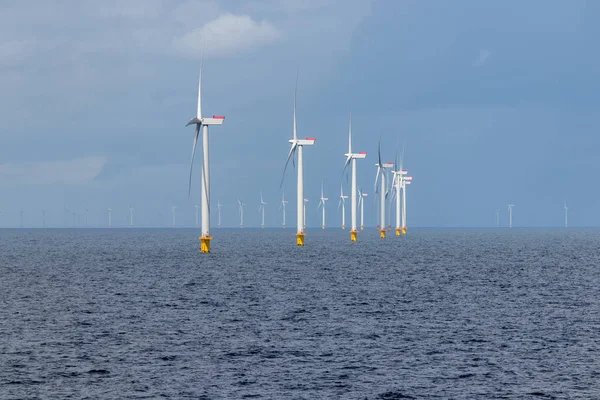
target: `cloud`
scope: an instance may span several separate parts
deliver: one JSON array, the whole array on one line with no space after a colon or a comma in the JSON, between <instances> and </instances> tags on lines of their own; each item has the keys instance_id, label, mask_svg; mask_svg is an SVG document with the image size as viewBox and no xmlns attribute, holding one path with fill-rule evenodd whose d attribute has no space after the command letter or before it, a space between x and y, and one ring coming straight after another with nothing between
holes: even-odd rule
<instances>
[{"instance_id":1,"label":"cloud","mask_svg":"<svg viewBox=\"0 0 600 400\"><path fill-rule=\"evenodd\" d=\"M174 40L174 46L180 52L189 56L197 57L201 54L204 43L206 43L206 56L221 57L247 51L252 48L267 45L282 39L282 34L276 27L266 20L258 22L247 15L237 15L226 13L198 28L193 30Z\"/></svg>"},{"instance_id":2,"label":"cloud","mask_svg":"<svg viewBox=\"0 0 600 400\"><path fill-rule=\"evenodd\" d=\"M473 66L476 67L480 67L484 65L490 57L491 53L489 50L483 49L481 50L480 50L478 58L474 61Z\"/></svg>"},{"instance_id":3,"label":"cloud","mask_svg":"<svg viewBox=\"0 0 600 400\"><path fill-rule=\"evenodd\" d=\"M66 161L35 162L23 163L12 163L0 164L0 186L9 186L36 185L43 186L63 184L64 185L76 185L88 183L96 177L101 171L108 159L102 156L89 156Z\"/></svg>"}]
</instances>

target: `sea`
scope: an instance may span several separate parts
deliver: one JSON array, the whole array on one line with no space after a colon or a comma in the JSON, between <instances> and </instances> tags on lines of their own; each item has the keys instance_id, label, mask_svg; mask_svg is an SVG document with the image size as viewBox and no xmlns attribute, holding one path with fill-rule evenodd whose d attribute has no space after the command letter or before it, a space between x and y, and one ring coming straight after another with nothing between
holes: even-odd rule
<instances>
[{"instance_id":1,"label":"sea","mask_svg":"<svg viewBox=\"0 0 600 400\"><path fill-rule=\"evenodd\" d=\"M296 247L294 229L214 229L211 254L200 254L197 229L0 229L0 399L446 399L600 399L600 229L409 229L407 236L381 238L373 227L360 232L356 244L349 241L349 231L309 229L304 247Z\"/></svg>"}]
</instances>

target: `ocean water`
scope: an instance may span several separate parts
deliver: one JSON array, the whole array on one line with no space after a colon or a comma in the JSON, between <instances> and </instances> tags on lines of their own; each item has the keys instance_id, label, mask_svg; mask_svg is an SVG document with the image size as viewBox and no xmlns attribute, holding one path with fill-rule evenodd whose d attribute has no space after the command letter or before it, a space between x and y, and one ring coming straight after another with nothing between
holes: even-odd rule
<instances>
[{"instance_id":1,"label":"ocean water","mask_svg":"<svg viewBox=\"0 0 600 400\"><path fill-rule=\"evenodd\" d=\"M316 399L389 399L454 398L459 399L600 398L600 230L412 229L406 237L379 239L374 228L360 232L358 244L349 242L349 231L310 229L303 249L295 246L294 229L225 229L213 231L212 254L199 254L196 230L0 230L0 399L101 399L156 398L232 399L247 398Z\"/></svg>"}]
</instances>

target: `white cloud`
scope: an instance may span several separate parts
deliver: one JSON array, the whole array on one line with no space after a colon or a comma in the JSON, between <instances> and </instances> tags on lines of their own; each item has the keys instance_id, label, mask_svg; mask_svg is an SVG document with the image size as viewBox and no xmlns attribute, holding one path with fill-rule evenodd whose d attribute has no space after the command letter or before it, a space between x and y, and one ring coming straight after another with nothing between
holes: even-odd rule
<instances>
[{"instance_id":1,"label":"white cloud","mask_svg":"<svg viewBox=\"0 0 600 400\"><path fill-rule=\"evenodd\" d=\"M206 55L219 57L244 52L254 47L260 47L277 41L282 38L282 34L276 27L266 20L258 22L247 15L237 15L226 13L200 27L189 32L174 41L175 48L186 55L198 57L202 52L203 46L206 42Z\"/></svg>"},{"instance_id":2,"label":"white cloud","mask_svg":"<svg viewBox=\"0 0 600 400\"><path fill-rule=\"evenodd\" d=\"M0 186L40 185L40 186L61 184L72 185L84 184L89 182L95 178L101 171L108 159L102 156L90 156L66 161L35 162L25 163L12 163L0 164Z\"/></svg>"}]
</instances>

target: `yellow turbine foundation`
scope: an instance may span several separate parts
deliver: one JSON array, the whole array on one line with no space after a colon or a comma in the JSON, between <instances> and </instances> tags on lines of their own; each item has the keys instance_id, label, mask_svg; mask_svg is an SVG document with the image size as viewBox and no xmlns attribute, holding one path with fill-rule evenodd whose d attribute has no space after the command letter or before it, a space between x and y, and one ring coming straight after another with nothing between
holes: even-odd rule
<instances>
[{"instance_id":1,"label":"yellow turbine foundation","mask_svg":"<svg viewBox=\"0 0 600 400\"><path fill-rule=\"evenodd\" d=\"M322 229L325 229L325 225L322 225Z\"/></svg>"},{"instance_id":2,"label":"yellow turbine foundation","mask_svg":"<svg viewBox=\"0 0 600 400\"><path fill-rule=\"evenodd\" d=\"M203 253L209 253L210 251L210 242L212 239L212 237L210 236L201 236L200 239L200 251Z\"/></svg>"},{"instance_id":3,"label":"yellow turbine foundation","mask_svg":"<svg viewBox=\"0 0 600 400\"><path fill-rule=\"evenodd\" d=\"M356 242L357 240L358 230L351 230L351 240L352 242Z\"/></svg>"},{"instance_id":4,"label":"yellow turbine foundation","mask_svg":"<svg viewBox=\"0 0 600 400\"><path fill-rule=\"evenodd\" d=\"M362 230L364 230L364 225L361 225L360 228Z\"/></svg>"},{"instance_id":5,"label":"yellow turbine foundation","mask_svg":"<svg viewBox=\"0 0 600 400\"><path fill-rule=\"evenodd\" d=\"M407 232L407 227L403 227L402 230L402 234L406 234Z\"/></svg>"},{"instance_id":6,"label":"yellow turbine foundation","mask_svg":"<svg viewBox=\"0 0 600 400\"><path fill-rule=\"evenodd\" d=\"M297 245L300 246L304 246L304 239L306 234L304 233L297 233Z\"/></svg>"},{"instance_id":7,"label":"yellow turbine foundation","mask_svg":"<svg viewBox=\"0 0 600 400\"><path fill-rule=\"evenodd\" d=\"M400 236L401 234L401 228L396 228L395 232L396 234L396 236Z\"/></svg>"},{"instance_id":8,"label":"yellow turbine foundation","mask_svg":"<svg viewBox=\"0 0 600 400\"><path fill-rule=\"evenodd\" d=\"M386 236L386 231L385 229L381 229L380 232L380 238L385 238Z\"/></svg>"}]
</instances>

